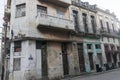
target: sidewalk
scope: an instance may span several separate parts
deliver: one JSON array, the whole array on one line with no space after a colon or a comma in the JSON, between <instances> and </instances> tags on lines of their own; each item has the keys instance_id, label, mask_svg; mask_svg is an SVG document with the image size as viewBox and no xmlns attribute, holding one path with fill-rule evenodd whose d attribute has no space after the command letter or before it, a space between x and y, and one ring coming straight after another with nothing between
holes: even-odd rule
<instances>
[{"instance_id":1,"label":"sidewalk","mask_svg":"<svg viewBox=\"0 0 120 80\"><path fill-rule=\"evenodd\" d=\"M90 76L98 75L107 73L116 71L120 70L120 68L116 68L118 69L114 69L102 72L95 72L88 74L90 73L83 74L76 76L68 76L60 80L69 80L73 79L82 78Z\"/></svg>"}]
</instances>

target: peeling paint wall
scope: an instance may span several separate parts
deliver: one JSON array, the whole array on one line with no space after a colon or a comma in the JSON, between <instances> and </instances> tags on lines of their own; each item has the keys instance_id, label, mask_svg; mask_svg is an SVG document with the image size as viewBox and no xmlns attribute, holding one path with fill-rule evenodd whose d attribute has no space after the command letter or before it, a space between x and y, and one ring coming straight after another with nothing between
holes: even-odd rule
<instances>
[{"instance_id":1,"label":"peeling paint wall","mask_svg":"<svg viewBox=\"0 0 120 80\"><path fill-rule=\"evenodd\" d=\"M74 10L78 12L78 16L79 24L78 24L80 27L80 31L82 32L86 31L84 29L83 18L82 13L88 14L87 15L87 21L89 32L89 33L93 33L93 29L91 23L91 16L94 16L95 18L95 20L97 20L97 16L96 13L90 11L82 8L71 5L69 8L70 8L70 18L74 19L73 18L73 12L72 11ZM98 30L98 27L95 28ZM96 22L97 24L97 21Z\"/></svg>"},{"instance_id":2,"label":"peeling paint wall","mask_svg":"<svg viewBox=\"0 0 120 80\"><path fill-rule=\"evenodd\" d=\"M63 71L62 58L61 45L60 43L54 42L48 42L47 46L48 46L47 50L48 54L48 77L51 79L57 77L61 77L59 78L63 77Z\"/></svg>"},{"instance_id":3,"label":"peeling paint wall","mask_svg":"<svg viewBox=\"0 0 120 80\"><path fill-rule=\"evenodd\" d=\"M109 27L112 31L114 26L114 31L115 29L116 33L118 29L117 24L116 17L113 16L102 11L99 11L98 9L97 15L98 19L97 17L98 27L101 28L100 20L102 20L103 24L103 27L106 28L107 28L106 22L110 23L109 24ZM106 55L105 51L104 44L107 44L109 46L109 50L111 50L111 49L110 45L114 45L116 51L117 51L117 47L120 45L119 42L119 38L118 38L114 36L115 37L110 36L112 37L106 36L108 37L105 36L100 37L102 38L101 41L102 45L103 59L104 64L108 64L107 61ZM112 60L112 64L113 62L113 58L111 58ZM117 59L117 62L119 62L118 58ZM118 55L117 55L117 57L120 56ZM113 27L112 24L114 25Z\"/></svg>"},{"instance_id":4,"label":"peeling paint wall","mask_svg":"<svg viewBox=\"0 0 120 80\"><path fill-rule=\"evenodd\" d=\"M79 61L78 52L77 43L75 42L73 42L72 47L74 59L74 67L75 75L79 75L80 74L80 70Z\"/></svg>"},{"instance_id":5,"label":"peeling paint wall","mask_svg":"<svg viewBox=\"0 0 120 80\"><path fill-rule=\"evenodd\" d=\"M37 5L39 5L47 7L47 14L53 16L57 17L57 10L61 10L65 12L65 19L67 19L72 20L69 15L69 10L66 8L59 7L52 4L43 2L36 0L28 1L30 0L18 0L20 1L16 0L13 0L11 6L11 16L12 14L11 19L11 23L10 27L11 26L10 28L12 28L9 30L13 30L14 34L14 36L18 36L18 34L26 35L24 36L26 37L30 37L43 38L47 38L47 36L44 36L44 33L41 33L37 28L38 25L36 24L36 20L38 16L37 11ZM16 5L22 4L25 3L26 5L25 12L26 10L26 15L22 17L17 18L16 15Z\"/></svg>"},{"instance_id":6,"label":"peeling paint wall","mask_svg":"<svg viewBox=\"0 0 120 80\"><path fill-rule=\"evenodd\" d=\"M99 60L97 56L98 53L101 53L102 54L102 58L103 56L102 49L98 49L100 50L96 49L95 45L97 44L101 45L100 41L96 39L92 40L94 39L84 39L84 43L83 41L84 45L84 54L85 60L86 72L90 73L91 72L95 72L96 70L96 64L100 65ZM90 63L88 53L93 53L93 60L94 66L94 70L91 70L90 67ZM91 44L92 45L92 49L90 50L88 49L87 44Z\"/></svg>"},{"instance_id":7,"label":"peeling paint wall","mask_svg":"<svg viewBox=\"0 0 120 80\"><path fill-rule=\"evenodd\" d=\"M75 58L74 57L73 44L72 43L68 43L67 48L68 57L69 69L69 75L75 75L76 71L75 70L75 65L74 60ZM76 58L76 60L77 60L77 59ZM78 72L78 71L77 70L77 72Z\"/></svg>"},{"instance_id":8,"label":"peeling paint wall","mask_svg":"<svg viewBox=\"0 0 120 80\"><path fill-rule=\"evenodd\" d=\"M55 40L59 40L63 41L68 40L73 40L73 42L68 42L67 45L67 53L69 69L69 75L78 75L82 73L81 71L80 73L80 66L79 61L78 48L77 43L83 43L85 64L86 72L90 73L91 72L95 72L96 70L96 64L100 65L100 61L98 58L97 54L102 53L102 56L103 64L106 64L107 62L105 52L104 44L111 44L115 45L115 49L117 50L117 46L120 46L119 43L119 39L117 38L116 37L114 41L112 37L108 41L107 37L103 36L103 41L100 39L92 39L81 36L70 35L70 32L61 31L61 32L49 30L50 29L46 29L46 31L40 29L39 31L37 28L36 20L38 16L37 11L37 5L41 5L46 7L48 8L47 12L48 14L53 16L57 16L57 10L61 10L65 12L65 18L71 20L73 19L73 15L72 10L74 10L78 11L78 17L79 21L80 31L84 32L84 28L83 23L82 13L86 13L87 15L89 31L91 33L93 33L93 29L92 29L90 16L92 15L95 16L96 21L97 25L97 29L99 32L100 26L99 19L101 19L104 21L102 25L106 27L105 21L109 21L107 22L114 23L116 27L116 23L113 17L110 16L101 12L96 13L80 8L76 7L72 5L68 8L59 7L55 5L48 3L43 2L36 0L12 0L11 13L11 19L10 30L13 30L14 34L14 36L18 36L18 34L25 34L25 37L33 37L38 38L47 39L51 40L51 42L47 41L45 41L47 44L47 56L48 74L48 78L52 79L64 77L63 62L61 44L63 42L55 42ZM10 80L28 80L29 78L33 78L33 80L42 78L42 59L41 49L36 49L36 41L34 40L25 40L27 41L22 41L22 48L21 52L14 52L14 45L13 41L11 44L10 59L10 74L9 76ZM26 5L26 16L17 18L15 15L16 9L16 5L22 4L25 3ZM13 68L13 63L14 58L21 58L21 66L20 64L21 69L18 71L14 71ZM90 67L89 55L87 54L92 51L93 55L94 70L91 70ZM93 49L89 50L88 51L87 44L91 44ZM101 45L101 49L96 49L95 45L97 44ZM34 60L29 60L30 57L34 58L32 59ZM111 28L112 28L111 24L110 27Z\"/></svg>"}]
</instances>

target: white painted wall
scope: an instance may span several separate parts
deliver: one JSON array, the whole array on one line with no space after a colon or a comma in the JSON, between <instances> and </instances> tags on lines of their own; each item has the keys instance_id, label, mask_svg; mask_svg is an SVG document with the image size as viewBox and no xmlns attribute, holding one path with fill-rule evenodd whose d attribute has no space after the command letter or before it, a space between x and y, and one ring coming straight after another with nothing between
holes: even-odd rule
<instances>
[{"instance_id":1,"label":"white painted wall","mask_svg":"<svg viewBox=\"0 0 120 80\"><path fill-rule=\"evenodd\" d=\"M37 10L37 5L41 5L47 7L48 11L48 14L53 16L57 16L56 11L56 10L61 9L59 10L64 10L65 12L65 19L71 20L73 19L70 19L68 13L69 15L69 13L68 9L61 8L51 4L45 4L37 0L31 0L33 1L25 0L12 0L11 9L11 16L12 14L11 19L11 30L13 30L14 34L14 36L16 36L20 33L21 34L25 34L25 36L30 37L34 37L38 38L42 37L40 38L45 38L44 34L43 34L37 29L38 23L37 25L36 21L38 17ZM16 16L15 12L16 14L16 5L22 4L25 3L26 5L26 16L17 18L16 18L15 14ZM73 25L71 26L67 26L70 27L72 29L74 29ZM67 25L67 22L66 23ZM62 27L62 24L61 25Z\"/></svg>"}]
</instances>

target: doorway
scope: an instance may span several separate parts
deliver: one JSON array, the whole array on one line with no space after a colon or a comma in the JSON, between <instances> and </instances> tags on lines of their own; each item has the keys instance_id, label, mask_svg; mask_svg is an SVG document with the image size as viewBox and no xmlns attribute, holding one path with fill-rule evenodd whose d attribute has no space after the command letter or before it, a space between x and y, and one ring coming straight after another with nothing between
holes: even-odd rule
<instances>
[{"instance_id":1,"label":"doorway","mask_svg":"<svg viewBox=\"0 0 120 80\"><path fill-rule=\"evenodd\" d=\"M102 53L97 53L97 58L98 56L99 63L101 67L103 66L102 55Z\"/></svg>"},{"instance_id":2,"label":"doorway","mask_svg":"<svg viewBox=\"0 0 120 80\"><path fill-rule=\"evenodd\" d=\"M37 59L36 64L37 62L36 67L38 71L37 72L37 73L42 76L43 79L46 79L48 76L48 71L47 58L47 52L46 48L47 50L46 46L47 46L46 42L36 41L36 48L37 52L36 55ZM40 71L39 70L41 70L41 74Z\"/></svg>"},{"instance_id":3,"label":"doorway","mask_svg":"<svg viewBox=\"0 0 120 80\"><path fill-rule=\"evenodd\" d=\"M82 43L78 43L77 46L78 46L78 50L79 60L80 70L81 72L85 72L86 71L85 68L85 64L84 55L83 48L83 44Z\"/></svg>"},{"instance_id":4,"label":"doorway","mask_svg":"<svg viewBox=\"0 0 120 80\"><path fill-rule=\"evenodd\" d=\"M69 68L68 61L67 48L67 44L66 43L62 43L61 47L62 51L63 64L64 75L68 75L69 73Z\"/></svg>"},{"instance_id":5,"label":"doorway","mask_svg":"<svg viewBox=\"0 0 120 80\"><path fill-rule=\"evenodd\" d=\"M94 66L93 57L93 53L88 53L90 65L90 69L93 70L94 70Z\"/></svg>"}]
</instances>

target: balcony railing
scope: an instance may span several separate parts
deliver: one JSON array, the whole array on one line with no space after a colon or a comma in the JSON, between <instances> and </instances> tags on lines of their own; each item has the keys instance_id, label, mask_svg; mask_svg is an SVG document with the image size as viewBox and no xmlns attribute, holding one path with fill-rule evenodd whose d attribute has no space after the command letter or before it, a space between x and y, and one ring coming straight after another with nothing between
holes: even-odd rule
<instances>
[{"instance_id":1,"label":"balcony railing","mask_svg":"<svg viewBox=\"0 0 120 80\"><path fill-rule=\"evenodd\" d=\"M110 34L114 35L118 35L118 31L116 30L112 31L114 30L110 29Z\"/></svg>"},{"instance_id":2,"label":"balcony railing","mask_svg":"<svg viewBox=\"0 0 120 80\"><path fill-rule=\"evenodd\" d=\"M76 6L90 10L90 11L97 12L97 8L96 5L91 5L87 2L83 2L80 0L81 1L72 0L72 4Z\"/></svg>"},{"instance_id":3,"label":"balcony railing","mask_svg":"<svg viewBox=\"0 0 120 80\"><path fill-rule=\"evenodd\" d=\"M118 31L117 30L113 31L112 29L109 29L109 32L107 28L103 28L101 29L100 30L100 34L102 34L112 36L118 36Z\"/></svg>"},{"instance_id":4,"label":"balcony railing","mask_svg":"<svg viewBox=\"0 0 120 80\"><path fill-rule=\"evenodd\" d=\"M71 0L38 0L41 1L52 3L62 7L67 7L71 4Z\"/></svg>"},{"instance_id":5,"label":"balcony railing","mask_svg":"<svg viewBox=\"0 0 120 80\"><path fill-rule=\"evenodd\" d=\"M108 32L107 28L100 28L100 33L105 34L103 33L108 33Z\"/></svg>"},{"instance_id":6,"label":"balcony railing","mask_svg":"<svg viewBox=\"0 0 120 80\"><path fill-rule=\"evenodd\" d=\"M48 28L53 28L51 29L56 28L57 28L69 30L74 30L74 22L71 20L66 19L57 17L56 16L52 16L47 14L43 14L42 13L38 14L36 22L37 26L40 25L42 25L38 27L42 27L45 28L45 27ZM43 26L44 26L44 27L43 27Z\"/></svg>"}]
</instances>

